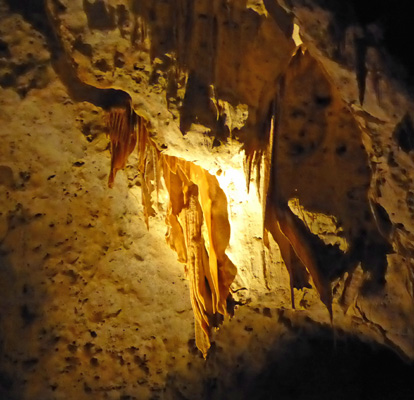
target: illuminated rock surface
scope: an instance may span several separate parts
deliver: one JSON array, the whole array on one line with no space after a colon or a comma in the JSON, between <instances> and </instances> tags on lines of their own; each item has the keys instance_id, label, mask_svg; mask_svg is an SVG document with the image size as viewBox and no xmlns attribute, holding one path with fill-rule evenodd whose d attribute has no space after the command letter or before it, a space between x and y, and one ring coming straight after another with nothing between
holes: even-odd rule
<instances>
[{"instance_id":1,"label":"illuminated rock surface","mask_svg":"<svg viewBox=\"0 0 414 400\"><path fill-rule=\"evenodd\" d=\"M357 14L322 1L256 1L49 0L45 1L0 1L0 290L0 398L15 400L72 399L268 399L279 394L282 399L333 398L411 398L414 350L414 152L413 101L403 70L391 61L387 51L407 66L400 44L390 49L390 16L381 40L375 17L369 18L356 3ZM298 27L292 40L293 22Z\"/></svg>"}]
</instances>

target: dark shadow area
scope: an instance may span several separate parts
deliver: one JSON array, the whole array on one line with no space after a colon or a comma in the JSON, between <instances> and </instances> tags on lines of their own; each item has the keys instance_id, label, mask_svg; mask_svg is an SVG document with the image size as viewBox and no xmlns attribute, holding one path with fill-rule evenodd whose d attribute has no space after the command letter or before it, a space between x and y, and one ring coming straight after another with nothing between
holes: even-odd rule
<instances>
[{"instance_id":1,"label":"dark shadow area","mask_svg":"<svg viewBox=\"0 0 414 400\"><path fill-rule=\"evenodd\" d=\"M406 114L402 120L396 126L393 133L394 140L396 141L398 145L404 152L408 153L414 149L414 129L413 122L409 114Z\"/></svg>"},{"instance_id":2,"label":"dark shadow area","mask_svg":"<svg viewBox=\"0 0 414 400\"><path fill-rule=\"evenodd\" d=\"M272 18L274 18L279 27L283 31L287 38L290 38L293 32L293 16L285 11L276 1L270 0L264 0L263 2L267 10Z\"/></svg>"},{"instance_id":3,"label":"dark shadow area","mask_svg":"<svg viewBox=\"0 0 414 400\"><path fill-rule=\"evenodd\" d=\"M283 334L274 332L273 342L268 343L263 336L254 336L254 327L256 323L260 325L260 316L250 320L252 334L249 342L244 342L245 348L233 348L230 342L224 339L227 347L222 347L224 342L213 343L208 357L197 379L202 382L201 397L198 392L198 386L185 375L169 375L167 382L167 392L173 394L176 399L188 400L196 398L211 399L241 400L245 399L268 400L411 400L414 389L414 364L404 361L388 348L371 342L364 342L356 336L339 331L334 334L330 328L318 324L308 319L297 322L293 321L280 310L268 310L269 317L278 319L278 323L286 329ZM252 348L257 348L257 359L262 359L262 341L268 344L262 365L257 365L256 355Z\"/></svg>"},{"instance_id":4,"label":"dark shadow area","mask_svg":"<svg viewBox=\"0 0 414 400\"><path fill-rule=\"evenodd\" d=\"M356 59L356 76L358 85L359 97L359 101L360 105L363 105L365 95L366 83L367 71L366 64L367 40L364 38L355 38L354 43L355 43Z\"/></svg>"},{"instance_id":5,"label":"dark shadow area","mask_svg":"<svg viewBox=\"0 0 414 400\"><path fill-rule=\"evenodd\" d=\"M103 0L96 0L95 2L91 2L87 0L83 0L83 5L88 21L88 25L90 29L109 30L116 28L115 15L115 8L108 5L108 8Z\"/></svg>"},{"instance_id":6,"label":"dark shadow area","mask_svg":"<svg viewBox=\"0 0 414 400\"><path fill-rule=\"evenodd\" d=\"M5 340L2 331L6 325L6 321L4 321L6 317L2 312L0 315L0 399L9 399L10 393L13 391L16 395L16 400L19 396L23 397L19 390L16 389L15 378L12 374L9 369L10 361L5 346ZM2 280L6 278L8 280L13 279L14 271L7 261L7 260L4 254L4 250L0 248L2 255L0 255L0 277ZM0 302L0 306L2 305Z\"/></svg>"},{"instance_id":7,"label":"dark shadow area","mask_svg":"<svg viewBox=\"0 0 414 400\"><path fill-rule=\"evenodd\" d=\"M405 66L409 76L414 69L414 61L410 49L412 45L412 19L410 10L412 9L412 2L408 0L402 0L397 3L387 0L366 0L364 1L354 0L347 2L353 7L358 21L365 26L372 23L377 23L382 30L383 38L383 43L389 53Z\"/></svg>"},{"instance_id":8,"label":"dark shadow area","mask_svg":"<svg viewBox=\"0 0 414 400\"><path fill-rule=\"evenodd\" d=\"M198 123L211 128L211 136L214 136L213 147L220 145L220 141L226 141L229 133L222 116L212 120L211 116L215 111L211 99L211 93L208 86L205 83L203 79L198 76L197 72L190 72L188 79L187 87L181 110L180 129L184 134L189 131L193 123Z\"/></svg>"},{"instance_id":9,"label":"dark shadow area","mask_svg":"<svg viewBox=\"0 0 414 400\"><path fill-rule=\"evenodd\" d=\"M412 73L414 69L414 61L410 49L412 45L412 19L411 14L412 2L409 0L402 0L397 3L387 0L352 0L348 1L336 0L320 0L315 2L335 15L335 26L332 27L332 32L340 42L344 39L344 31L347 26L358 24L364 29L368 45L376 43L385 47L388 53L399 63L405 68L407 75L403 77L413 84ZM369 29L375 24L379 29Z\"/></svg>"},{"instance_id":10,"label":"dark shadow area","mask_svg":"<svg viewBox=\"0 0 414 400\"><path fill-rule=\"evenodd\" d=\"M364 343L352 336L341 335L334 346L327 331L323 331L320 335L303 336L283 344L283 350L274 354L258 376L249 384L248 395L244 398L290 400L330 399L377 400L410 400L414 391L414 366L405 363L389 349Z\"/></svg>"},{"instance_id":11,"label":"dark shadow area","mask_svg":"<svg viewBox=\"0 0 414 400\"><path fill-rule=\"evenodd\" d=\"M31 23L34 28L46 36L53 36L53 33L49 24L45 16L45 8L43 0L5 0L5 2L9 8L12 12L21 14L25 20Z\"/></svg>"},{"instance_id":12,"label":"dark shadow area","mask_svg":"<svg viewBox=\"0 0 414 400\"><path fill-rule=\"evenodd\" d=\"M2 295L0 299L0 399L9 400L19 400L24 398L24 378L18 371L23 370L26 374L30 374L35 368L39 361L38 355L29 354L30 341L27 341L28 334L34 321L39 318L43 311L43 305L41 300L34 303L30 301L33 293L33 288L32 281L30 276L22 277L19 271L8 261L8 256L13 250L6 247L0 241L0 288ZM19 354L10 351L8 347L8 342L10 339L10 328L22 340ZM25 222L19 221L18 224L24 224ZM19 283L26 282L21 286Z\"/></svg>"}]
</instances>

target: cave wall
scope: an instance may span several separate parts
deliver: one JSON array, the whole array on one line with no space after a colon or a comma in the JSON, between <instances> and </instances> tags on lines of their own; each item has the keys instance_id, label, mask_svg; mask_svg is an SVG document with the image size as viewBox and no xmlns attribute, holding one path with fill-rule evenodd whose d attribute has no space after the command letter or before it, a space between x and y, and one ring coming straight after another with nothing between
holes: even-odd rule
<instances>
[{"instance_id":1,"label":"cave wall","mask_svg":"<svg viewBox=\"0 0 414 400\"><path fill-rule=\"evenodd\" d=\"M1 328L1 392L9 399L97 398L245 398L262 378L268 386L268 369L280 357L294 360L296 340L302 349L312 348L303 335L317 334L324 340L352 338L387 346L404 359L413 359L414 351L412 166L413 162L412 100L398 62L393 62L374 28L340 16L321 1L258 2L254 1L79 1L50 0L43 2L8 1L0 5L0 67L2 139L0 171ZM196 345L192 282L164 239L171 195L162 177L157 193L148 194L154 211L150 216L141 201L143 184L139 153L133 152L111 188L107 185L111 162L108 113L127 104L145 122L152 145L166 159L174 156L215 179L226 197L230 239L224 254L238 270L227 294L234 318L225 317L219 330L208 330L211 347L205 361ZM303 43L299 48L292 39L293 23L297 23ZM271 226L280 226L283 235L274 232ZM330 295L328 306L321 291ZM292 224L280 223L287 215Z\"/></svg>"}]
</instances>

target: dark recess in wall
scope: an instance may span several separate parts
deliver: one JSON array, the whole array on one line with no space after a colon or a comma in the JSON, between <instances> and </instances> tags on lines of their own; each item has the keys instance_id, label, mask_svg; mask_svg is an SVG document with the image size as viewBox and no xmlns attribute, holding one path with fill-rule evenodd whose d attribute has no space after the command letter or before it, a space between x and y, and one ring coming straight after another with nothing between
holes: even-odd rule
<instances>
[{"instance_id":1,"label":"dark recess in wall","mask_svg":"<svg viewBox=\"0 0 414 400\"><path fill-rule=\"evenodd\" d=\"M346 2L339 0L335 1L329 0L321 0L321 5L330 10L337 16L338 21L345 26L354 21L356 21L367 30L368 26L373 24L377 25L380 29L382 37L376 37L375 40L379 40L380 44L386 48L389 54L405 67L407 74L404 78L409 80L410 84L414 84L414 80L411 76L414 69L414 58L412 55L412 15L411 11L413 2L409 0L392 1L390 0L350 0Z\"/></svg>"},{"instance_id":2,"label":"dark recess in wall","mask_svg":"<svg viewBox=\"0 0 414 400\"><path fill-rule=\"evenodd\" d=\"M350 2L353 6L358 17L362 24L378 23L383 31L383 42L389 53L393 56L407 68L408 79L414 69L414 59L412 56L412 11L412 1L408 0L401 0L394 2L390 0L351 0Z\"/></svg>"}]
</instances>

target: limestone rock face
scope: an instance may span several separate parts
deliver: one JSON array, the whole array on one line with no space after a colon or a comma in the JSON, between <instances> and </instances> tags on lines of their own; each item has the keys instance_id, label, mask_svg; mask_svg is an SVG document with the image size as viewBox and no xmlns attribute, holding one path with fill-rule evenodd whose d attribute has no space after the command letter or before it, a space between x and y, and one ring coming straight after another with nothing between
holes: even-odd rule
<instances>
[{"instance_id":1,"label":"limestone rock face","mask_svg":"<svg viewBox=\"0 0 414 400\"><path fill-rule=\"evenodd\" d=\"M140 0L6 0L0 2L0 284L0 397L13 400L64 399L216 399L268 398L278 391L282 398L362 396L357 386L363 381L373 394L411 398L410 368L395 356L410 362L414 359L414 158L413 97L403 66L411 68L400 47L390 49L393 13L371 16L355 2L311 0L166 0L160 1ZM384 365L375 384L364 373L375 364ZM385 383L389 370L399 375L390 384ZM312 363L318 372L309 377L308 364ZM355 367L350 356L365 360ZM337 365L350 365L345 375ZM320 377L330 375L331 387Z\"/></svg>"}]
</instances>

